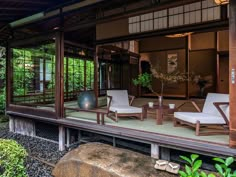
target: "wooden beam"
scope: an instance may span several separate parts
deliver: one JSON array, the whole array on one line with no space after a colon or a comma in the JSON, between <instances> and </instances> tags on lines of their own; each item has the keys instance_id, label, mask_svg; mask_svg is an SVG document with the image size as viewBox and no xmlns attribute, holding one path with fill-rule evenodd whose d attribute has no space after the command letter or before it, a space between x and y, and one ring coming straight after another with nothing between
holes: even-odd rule
<instances>
[{"instance_id":1,"label":"wooden beam","mask_svg":"<svg viewBox=\"0 0 236 177\"><path fill-rule=\"evenodd\" d=\"M66 40L64 40L64 43L69 45L81 48L86 49L93 50L94 52L94 48L92 48L86 45L77 43L75 42L70 41Z\"/></svg>"},{"instance_id":2,"label":"wooden beam","mask_svg":"<svg viewBox=\"0 0 236 177\"><path fill-rule=\"evenodd\" d=\"M23 14L19 12L18 13L14 12L16 13L5 13L7 12L4 13L0 12L0 16L15 16L13 17L18 16L25 16Z\"/></svg>"},{"instance_id":3,"label":"wooden beam","mask_svg":"<svg viewBox=\"0 0 236 177\"><path fill-rule=\"evenodd\" d=\"M230 2L229 8L230 12L229 18L229 57L230 81L229 85L230 101L230 142L230 147L235 148L236 148L236 108L235 110L236 104L236 83L235 79L236 75L235 76L236 62L236 18L236 1L232 1L232 0Z\"/></svg>"},{"instance_id":4,"label":"wooden beam","mask_svg":"<svg viewBox=\"0 0 236 177\"><path fill-rule=\"evenodd\" d=\"M43 34L31 36L23 39L15 40L14 39L10 41L10 47L18 47L28 45L32 46L33 45L40 42L49 40L49 39L53 40L54 37L55 39L55 33L51 32L49 33Z\"/></svg>"},{"instance_id":5,"label":"wooden beam","mask_svg":"<svg viewBox=\"0 0 236 177\"><path fill-rule=\"evenodd\" d=\"M15 11L32 11L39 10L39 8L34 8L30 7L32 8L20 7L0 7L0 10Z\"/></svg>"},{"instance_id":6,"label":"wooden beam","mask_svg":"<svg viewBox=\"0 0 236 177\"><path fill-rule=\"evenodd\" d=\"M41 1L29 0L1 0L1 2L12 2L16 3L29 4L46 5L50 3L49 2L40 0Z\"/></svg>"}]
</instances>

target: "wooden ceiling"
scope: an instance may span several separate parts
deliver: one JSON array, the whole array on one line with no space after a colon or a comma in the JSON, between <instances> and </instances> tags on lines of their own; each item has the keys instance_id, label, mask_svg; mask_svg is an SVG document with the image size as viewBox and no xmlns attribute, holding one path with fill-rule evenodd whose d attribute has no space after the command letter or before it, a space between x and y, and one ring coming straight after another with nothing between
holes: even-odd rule
<instances>
[{"instance_id":1,"label":"wooden ceiling","mask_svg":"<svg viewBox=\"0 0 236 177\"><path fill-rule=\"evenodd\" d=\"M44 11L49 11L53 9L58 8L67 4L77 2L81 2L78 0L0 0L0 39L1 39L5 40L9 35L10 31L5 29L9 28L8 27L8 24L12 22L37 13Z\"/></svg>"},{"instance_id":2,"label":"wooden ceiling","mask_svg":"<svg viewBox=\"0 0 236 177\"><path fill-rule=\"evenodd\" d=\"M100 1L86 0L0 0L0 44L6 42L14 33L14 37L18 35L28 36L38 34L44 32L51 31L57 27L62 25L65 32L65 38L66 40L86 45L93 48L96 41L96 24L102 22L113 20L127 16L133 15L140 12L145 13L154 9L166 6L174 6L183 3L193 2L199 0L128 0L106 0ZM41 20L24 26L19 28L14 29L13 34L11 29L8 24L14 21L43 11L49 13L54 10L57 9L77 3L82 2L87 2L89 1L94 2L94 4L86 7L80 8L65 12L61 15L56 15L52 18Z\"/></svg>"}]
</instances>

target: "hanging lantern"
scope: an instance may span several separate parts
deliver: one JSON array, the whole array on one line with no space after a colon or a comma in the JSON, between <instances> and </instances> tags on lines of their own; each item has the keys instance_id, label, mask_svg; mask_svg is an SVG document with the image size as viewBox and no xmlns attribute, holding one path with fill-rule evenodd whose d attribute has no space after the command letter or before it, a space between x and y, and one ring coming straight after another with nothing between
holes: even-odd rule
<instances>
[{"instance_id":1,"label":"hanging lantern","mask_svg":"<svg viewBox=\"0 0 236 177\"><path fill-rule=\"evenodd\" d=\"M217 5L222 5L230 3L229 2L229 0L214 0Z\"/></svg>"}]
</instances>

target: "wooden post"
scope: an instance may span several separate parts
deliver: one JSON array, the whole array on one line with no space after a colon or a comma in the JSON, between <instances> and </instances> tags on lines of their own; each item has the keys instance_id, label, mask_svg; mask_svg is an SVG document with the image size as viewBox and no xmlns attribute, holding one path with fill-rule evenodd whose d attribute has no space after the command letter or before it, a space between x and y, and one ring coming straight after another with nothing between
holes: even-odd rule
<instances>
[{"instance_id":1,"label":"wooden post","mask_svg":"<svg viewBox=\"0 0 236 177\"><path fill-rule=\"evenodd\" d=\"M230 2L229 9L230 13L229 18L229 66L230 72L229 70L230 76L229 92L230 94L230 137L230 141L229 143L231 148L236 148L236 108L235 110L236 104L236 77L235 73L236 67L236 2L235 0L231 0Z\"/></svg>"},{"instance_id":2,"label":"wooden post","mask_svg":"<svg viewBox=\"0 0 236 177\"><path fill-rule=\"evenodd\" d=\"M14 117L9 116L9 131L11 132L15 132L15 125L14 122L15 124L14 120L15 121Z\"/></svg>"},{"instance_id":3,"label":"wooden post","mask_svg":"<svg viewBox=\"0 0 236 177\"><path fill-rule=\"evenodd\" d=\"M154 143L152 144L151 145L151 157L155 159L159 159L160 155L159 149L159 145Z\"/></svg>"},{"instance_id":4,"label":"wooden post","mask_svg":"<svg viewBox=\"0 0 236 177\"><path fill-rule=\"evenodd\" d=\"M69 147L70 145L70 129L68 128L66 128L66 146Z\"/></svg>"},{"instance_id":5,"label":"wooden post","mask_svg":"<svg viewBox=\"0 0 236 177\"><path fill-rule=\"evenodd\" d=\"M66 99L69 100L70 100L69 95L69 81L68 83L69 79L69 59L70 58L66 57L66 79L65 84L66 86L65 87L66 91L65 89L66 93Z\"/></svg>"},{"instance_id":6,"label":"wooden post","mask_svg":"<svg viewBox=\"0 0 236 177\"><path fill-rule=\"evenodd\" d=\"M116 137L113 137L113 147L116 147Z\"/></svg>"},{"instance_id":7,"label":"wooden post","mask_svg":"<svg viewBox=\"0 0 236 177\"><path fill-rule=\"evenodd\" d=\"M11 101L12 93L12 73L13 68L11 64L12 60L12 51L9 44L8 44L6 48L6 89L7 87L6 92L6 110L7 110Z\"/></svg>"},{"instance_id":8,"label":"wooden post","mask_svg":"<svg viewBox=\"0 0 236 177\"><path fill-rule=\"evenodd\" d=\"M65 150L65 129L61 124L59 127L59 151L61 151Z\"/></svg>"},{"instance_id":9,"label":"wooden post","mask_svg":"<svg viewBox=\"0 0 236 177\"><path fill-rule=\"evenodd\" d=\"M190 76L189 71L189 52L191 45L191 34L187 36L185 42L186 40L186 46L185 44L186 48L185 46L186 53L185 51L186 55L186 57L185 62L186 60L185 72L189 73L188 74L187 78L188 76L188 80ZM189 89L190 81L186 81L186 89L185 96L188 100L189 98Z\"/></svg>"},{"instance_id":10,"label":"wooden post","mask_svg":"<svg viewBox=\"0 0 236 177\"><path fill-rule=\"evenodd\" d=\"M96 99L96 107L98 107L98 98L99 94L98 91L99 93L98 80L98 63L99 65L98 58L98 46L96 46L96 49L94 55L94 91Z\"/></svg>"},{"instance_id":11,"label":"wooden post","mask_svg":"<svg viewBox=\"0 0 236 177\"><path fill-rule=\"evenodd\" d=\"M56 66L55 70L56 68L55 74L56 72L56 80L55 87L56 85L55 92L56 90L55 97L55 111L58 119L59 118L63 118L64 114L64 75L64 53L64 33L62 32L56 32Z\"/></svg>"}]
</instances>

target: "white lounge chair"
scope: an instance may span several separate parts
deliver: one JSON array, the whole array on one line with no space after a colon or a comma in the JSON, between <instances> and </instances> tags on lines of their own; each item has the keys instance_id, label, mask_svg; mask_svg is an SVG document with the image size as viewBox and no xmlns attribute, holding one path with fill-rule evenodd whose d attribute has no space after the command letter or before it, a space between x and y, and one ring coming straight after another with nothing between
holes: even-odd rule
<instances>
[{"instance_id":1,"label":"white lounge chair","mask_svg":"<svg viewBox=\"0 0 236 177\"><path fill-rule=\"evenodd\" d=\"M139 118L143 121L142 108L131 106L132 102L133 102L134 96L132 96L128 95L127 90L108 90L107 92L108 100L107 106L108 104L108 117L117 122L118 122L118 117L127 116L134 116ZM115 113L115 118L111 116L111 113Z\"/></svg>"},{"instance_id":2,"label":"white lounge chair","mask_svg":"<svg viewBox=\"0 0 236 177\"><path fill-rule=\"evenodd\" d=\"M228 131L229 125L229 95L227 94L213 93L208 93L203 107L202 112L195 102L192 102L194 106L197 110L199 112L174 112L174 126L176 126L187 125L192 127L195 128L195 133L197 136L200 135L221 134L227 134L230 132ZM200 127L202 131L205 127L204 131L200 132Z\"/></svg>"}]
</instances>

